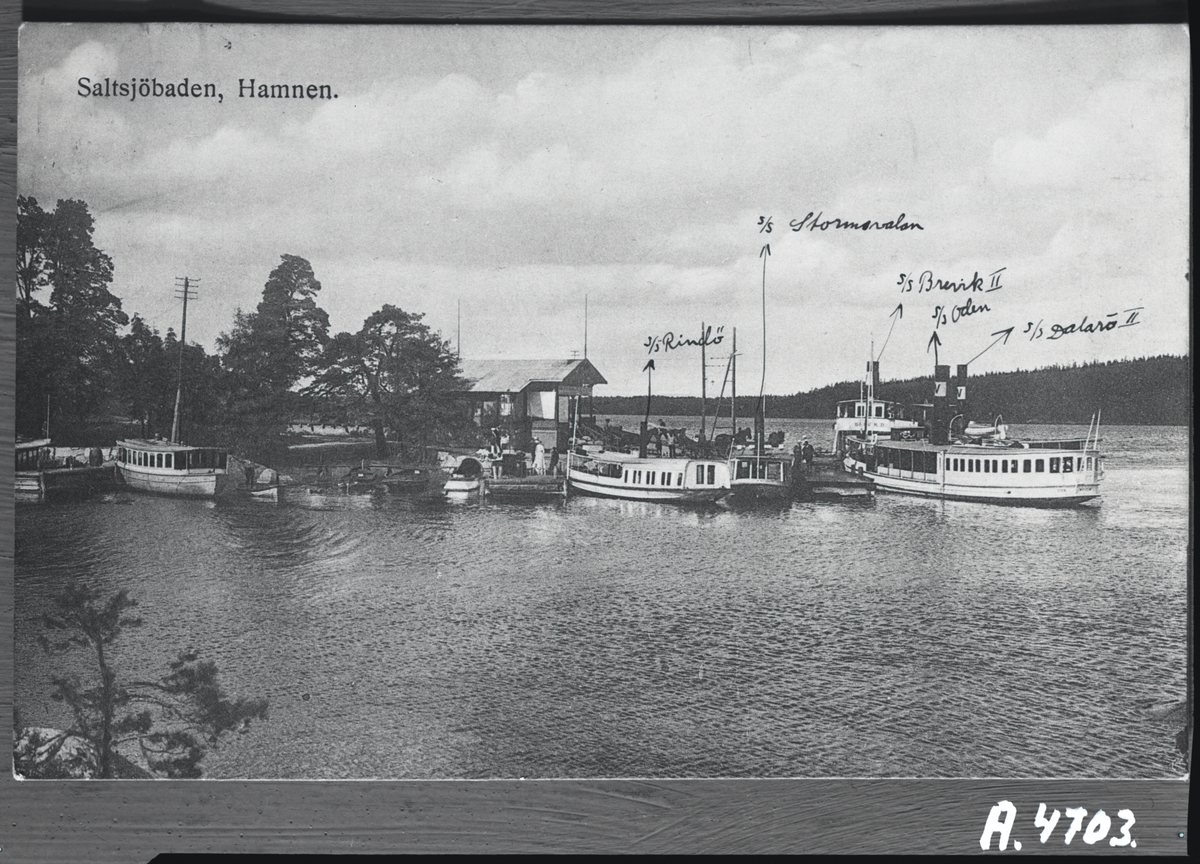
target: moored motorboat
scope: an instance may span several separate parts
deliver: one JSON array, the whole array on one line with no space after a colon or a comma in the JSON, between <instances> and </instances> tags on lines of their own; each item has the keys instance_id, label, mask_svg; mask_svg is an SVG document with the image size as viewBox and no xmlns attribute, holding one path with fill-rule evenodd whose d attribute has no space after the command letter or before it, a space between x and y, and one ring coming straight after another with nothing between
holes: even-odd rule
<instances>
[{"instance_id":1,"label":"moored motorboat","mask_svg":"<svg viewBox=\"0 0 1200 864\"><path fill-rule=\"evenodd\" d=\"M585 454L567 453L567 474L570 491L602 497L617 498L628 500L702 504L715 502L726 496L730 489L729 464L723 460L699 458L644 457L614 452L601 452Z\"/></svg>"},{"instance_id":2,"label":"moored motorboat","mask_svg":"<svg viewBox=\"0 0 1200 864\"><path fill-rule=\"evenodd\" d=\"M182 284L183 315L179 343L180 358L173 420L170 440L133 438L117 441L117 475L125 485L137 490L179 497L215 497L223 490L226 479L228 454L223 448L190 446L180 442L180 413L183 391L183 353L186 343L187 304L195 281L184 277Z\"/></svg>"},{"instance_id":3,"label":"moored motorboat","mask_svg":"<svg viewBox=\"0 0 1200 864\"><path fill-rule=\"evenodd\" d=\"M133 489L171 496L190 497L215 497L224 487L226 478L227 452L221 448L197 447L155 439L125 439L117 441L117 472L123 483Z\"/></svg>"},{"instance_id":4,"label":"moored motorboat","mask_svg":"<svg viewBox=\"0 0 1200 864\"><path fill-rule=\"evenodd\" d=\"M794 467L793 455L774 449L755 452L751 449L746 452L733 454L729 460L731 500L738 501L770 500L779 501L787 500L792 494L792 474Z\"/></svg>"}]
</instances>

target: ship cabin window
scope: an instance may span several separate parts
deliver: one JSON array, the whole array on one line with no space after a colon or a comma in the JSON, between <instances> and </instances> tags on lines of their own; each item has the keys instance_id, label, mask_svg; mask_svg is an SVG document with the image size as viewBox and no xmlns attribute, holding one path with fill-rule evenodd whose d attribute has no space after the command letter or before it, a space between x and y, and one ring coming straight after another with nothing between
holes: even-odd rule
<instances>
[{"instance_id":1,"label":"ship cabin window","mask_svg":"<svg viewBox=\"0 0 1200 864\"><path fill-rule=\"evenodd\" d=\"M1030 473L1032 469L1032 461L1029 459L1025 459L1023 462L1023 473Z\"/></svg>"},{"instance_id":2,"label":"ship cabin window","mask_svg":"<svg viewBox=\"0 0 1200 864\"><path fill-rule=\"evenodd\" d=\"M642 471L634 471L634 478L633 483L640 486L642 478Z\"/></svg>"},{"instance_id":3,"label":"ship cabin window","mask_svg":"<svg viewBox=\"0 0 1200 864\"><path fill-rule=\"evenodd\" d=\"M704 465L696 465L696 484L704 484Z\"/></svg>"},{"instance_id":4,"label":"ship cabin window","mask_svg":"<svg viewBox=\"0 0 1200 864\"><path fill-rule=\"evenodd\" d=\"M168 468L172 468L172 453L167 453L164 457L164 467Z\"/></svg>"},{"instance_id":5,"label":"ship cabin window","mask_svg":"<svg viewBox=\"0 0 1200 864\"><path fill-rule=\"evenodd\" d=\"M983 460L984 473L990 473L990 460Z\"/></svg>"},{"instance_id":6,"label":"ship cabin window","mask_svg":"<svg viewBox=\"0 0 1200 864\"><path fill-rule=\"evenodd\" d=\"M630 472L627 470L624 471L624 476L623 480L627 485L630 481Z\"/></svg>"},{"instance_id":7,"label":"ship cabin window","mask_svg":"<svg viewBox=\"0 0 1200 864\"><path fill-rule=\"evenodd\" d=\"M656 471L648 471L647 474L647 485L655 485L656 475Z\"/></svg>"},{"instance_id":8,"label":"ship cabin window","mask_svg":"<svg viewBox=\"0 0 1200 864\"><path fill-rule=\"evenodd\" d=\"M1035 473L1044 473L1045 469L1044 460L1042 459L1035 459Z\"/></svg>"},{"instance_id":9,"label":"ship cabin window","mask_svg":"<svg viewBox=\"0 0 1200 864\"><path fill-rule=\"evenodd\" d=\"M1018 473L1018 460L1013 459L1015 460L1011 460L1011 473Z\"/></svg>"},{"instance_id":10,"label":"ship cabin window","mask_svg":"<svg viewBox=\"0 0 1200 864\"><path fill-rule=\"evenodd\" d=\"M155 456L155 467L163 468L163 454L158 452Z\"/></svg>"},{"instance_id":11,"label":"ship cabin window","mask_svg":"<svg viewBox=\"0 0 1200 864\"><path fill-rule=\"evenodd\" d=\"M715 485L716 481L715 476L715 465L711 464L707 466L707 481L709 485Z\"/></svg>"},{"instance_id":12,"label":"ship cabin window","mask_svg":"<svg viewBox=\"0 0 1200 864\"><path fill-rule=\"evenodd\" d=\"M1063 473L1069 473L1073 472L1074 464L1074 457L1063 457Z\"/></svg>"},{"instance_id":13,"label":"ship cabin window","mask_svg":"<svg viewBox=\"0 0 1200 864\"><path fill-rule=\"evenodd\" d=\"M1086 470L1091 471L1093 466L1092 463L1092 457L1087 457L1086 462Z\"/></svg>"},{"instance_id":14,"label":"ship cabin window","mask_svg":"<svg viewBox=\"0 0 1200 864\"><path fill-rule=\"evenodd\" d=\"M859 403L855 405L855 417L861 417L865 416L865 405L863 404Z\"/></svg>"},{"instance_id":15,"label":"ship cabin window","mask_svg":"<svg viewBox=\"0 0 1200 864\"><path fill-rule=\"evenodd\" d=\"M1001 460L1001 473L1008 473L1008 460Z\"/></svg>"},{"instance_id":16,"label":"ship cabin window","mask_svg":"<svg viewBox=\"0 0 1200 864\"><path fill-rule=\"evenodd\" d=\"M874 416L877 418L883 418L884 406L881 404L876 404L874 407Z\"/></svg>"},{"instance_id":17,"label":"ship cabin window","mask_svg":"<svg viewBox=\"0 0 1200 864\"><path fill-rule=\"evenodd\" d=\"M1059 457L1054 457L1049 459L1049 473L1059 473L1060 469L1060 461L1061 461Z\"/></svg>"}]
</instances>

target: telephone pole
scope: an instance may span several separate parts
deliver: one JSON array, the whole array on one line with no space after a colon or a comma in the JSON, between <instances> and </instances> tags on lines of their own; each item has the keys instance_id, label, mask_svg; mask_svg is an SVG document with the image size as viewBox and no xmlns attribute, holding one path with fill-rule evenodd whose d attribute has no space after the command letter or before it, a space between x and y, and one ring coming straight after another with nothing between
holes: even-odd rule
<instances>
[{"instance_id":1,"label":"telephone pole","mask_svg":"<svg viewBox=\"0 0 1200 864\"><path fill-rule=\"evenodd\" d=\"M186 324L188 299L198 299L193 289L201 280L187 277L176 277L175 296L183 301L182 320L180 339L177 379L177 390L175 402L171 436L171 443L179 443L179 432L184 353L184 348L186 344Z\"/></svg>"}]
</instances>

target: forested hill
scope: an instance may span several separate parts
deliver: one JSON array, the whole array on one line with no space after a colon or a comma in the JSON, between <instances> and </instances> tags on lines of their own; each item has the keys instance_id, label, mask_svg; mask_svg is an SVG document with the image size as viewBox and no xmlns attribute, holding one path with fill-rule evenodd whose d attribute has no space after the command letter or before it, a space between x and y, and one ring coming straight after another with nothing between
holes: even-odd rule
<instances>
[{"instance_id":1,"label":"forested hill","mask_svg":"<svg viewBox=\"0 0 1200 864\"><path fill-rule=\"evenodd\" d=\"M1104 424L1131 425L1187 425L1190 420L1191 394L1189 357L1160 356L1151 358L981 375L971 379L969 393L970 415L977 420L990 419L999 413L1009 423L1086 423L1099 408ZM859 398L860 382L849 381L790 396L767 396L767 417L831 419L837 401ZM932 378L882 382L877 397L907 404L931 402ZM656 397L652 399L651 414L665 416L698 416L702 408L698 397ZM641 415L646 411L646 397L597 397L594 404L597 414ZM755 397L738 397L738 415L748 419L753 416ZM719 408L723 416L729 415L728 399ZM710 416L714 407L711 399L706 409Z\"/></svg>"}]
</instances>

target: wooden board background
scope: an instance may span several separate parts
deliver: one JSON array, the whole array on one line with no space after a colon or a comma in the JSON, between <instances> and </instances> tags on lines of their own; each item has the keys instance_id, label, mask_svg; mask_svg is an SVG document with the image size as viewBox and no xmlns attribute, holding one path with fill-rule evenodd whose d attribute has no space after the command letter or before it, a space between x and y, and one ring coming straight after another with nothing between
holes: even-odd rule
<instances>
[{"instance_id":1,"label":"wooden board background","mask_svg":"<svg viewBox=\"0 0 1200 864\"><path fill-rule=\"evenodd\" d=\"M976 852L988 811L1001 798L1014 802L1018 815L1013 837L1022 838L1025 852L1181 854L1187 850L1189 781L813 780L373 782L101 781L19 783L11 778L11 751L5 746L0 769L0 863L21 861L145 861L162 852L371 853L394 852L690 852L889 853ZM817 0L671 0L662 3L570 0L494 4L476 0L401 2L314 0L234 0L228 4L59 0L31 0L24 9L30 20L431 21L589 21L812 23L1098 23L1186 21L1186 2L1077 2L857 0L834 4ZM14 292L0 298L0 518L0 715L9 723L13 702L13 505L6 492L13 488ZM22 10L15 0L0 1L0 273L15 274L16 40ZM1040 801L1059 807L1134 811L1137 849L1037 844L1032 817Z\"/></svg>"}]
</instances>

